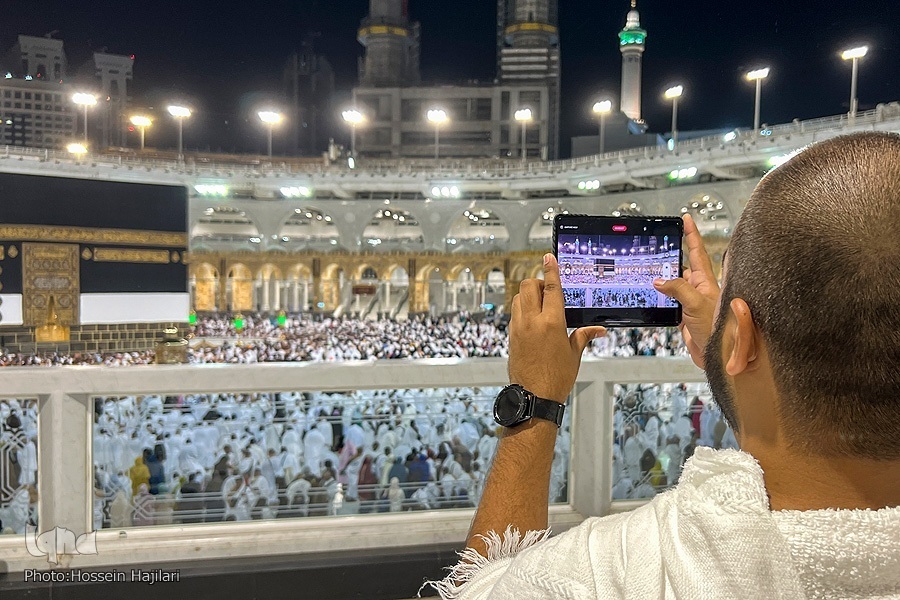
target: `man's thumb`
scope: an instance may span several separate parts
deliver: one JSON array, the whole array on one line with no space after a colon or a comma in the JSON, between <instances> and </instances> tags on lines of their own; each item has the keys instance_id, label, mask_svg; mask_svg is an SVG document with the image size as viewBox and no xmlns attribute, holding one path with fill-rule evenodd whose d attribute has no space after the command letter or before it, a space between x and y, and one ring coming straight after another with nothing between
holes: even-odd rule
<instances>
[{"instance_id":1,"label":"man's thumb","mask_svg":"<svg viewBox=\"0 0 900 600\"><path fill-rule=\"evenodd\" d=\"M606 328L599 326L594 326L590 327L585 327L577 329L570 335L570 343L573 349L579 354L581 354L590 342L591 340L602 337L606 334Z\"/></svg>"}]
</instances>

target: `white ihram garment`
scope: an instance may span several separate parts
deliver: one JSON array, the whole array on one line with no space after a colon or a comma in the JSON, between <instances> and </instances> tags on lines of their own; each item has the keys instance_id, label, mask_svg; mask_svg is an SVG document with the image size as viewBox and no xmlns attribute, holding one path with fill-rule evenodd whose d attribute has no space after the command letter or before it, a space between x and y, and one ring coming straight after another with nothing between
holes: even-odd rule
<instances>
[{"instance_id":1,"label":"white ihram garment","mask_svg":"<svg viewBox=\"0 0 900 600\"><path fill-rule=\"evenodd\" d=\"M558 597L570 600L619 599L799 599L838 598L900 599L900 507L875 510L770 511L761 468L749 454L734 450L715 450L699 447L686 465L677 487L630 513L590 519L560 536L541 542L548 532L530 532L523 538L508 530L502 537L492 532L488 537L488 559L468 549L446 579L436 585L443 598L541 600Z\"/></svg>"}]
</instances>

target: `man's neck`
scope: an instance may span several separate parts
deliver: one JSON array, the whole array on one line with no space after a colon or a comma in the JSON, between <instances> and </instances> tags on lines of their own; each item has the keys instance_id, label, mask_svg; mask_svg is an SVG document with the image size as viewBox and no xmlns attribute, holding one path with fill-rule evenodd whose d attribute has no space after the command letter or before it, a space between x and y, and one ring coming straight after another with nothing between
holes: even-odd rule
<instances>
[{"instance_id":1,"label":"man's neck","mask_svg":"<svg viewBox=\"0 0 900 600\"><path fill-rule=\"evenodd\" d=\"M771 510L866 509L877 509L900 506L900 460L880 461L869 459L811 455L797 448L793 451L746 448L762 466L766 488L769 496Z\"/></svg>"}]
</instances>

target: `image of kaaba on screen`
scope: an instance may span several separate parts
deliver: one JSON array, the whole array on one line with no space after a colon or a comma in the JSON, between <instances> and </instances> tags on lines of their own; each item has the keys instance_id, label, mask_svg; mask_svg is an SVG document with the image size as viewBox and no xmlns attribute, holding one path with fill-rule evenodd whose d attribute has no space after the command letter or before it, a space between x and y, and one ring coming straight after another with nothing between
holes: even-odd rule
<instances>
[{"instance_id":1,"label":"image of kaaba on screen","mask_svg":"<svg viewBox=\"0 0 900 600\"><path fill-rule=\"evenodd\" d=\"M656 278L671 279L679 276L679 238L670 236L561 234L558 238L558 255L561 281L567 308L587 308L600 307L623 308L671 308L677 306L676 302L654 289L653 282Z\"/></svg>"},{"instance_id":2,"label":"image of kaaba on screen","mask_svg":"<svg viewBox=\"0 0 900 600\"><path fill-rule=\"evenodd\" d=\"M5 173L0 175L0 325L42 326L53 316L62 326L108 323L152 323L185 321L189 308L185 254L187 247L187 191L185 187Z\"/></svg>"}]
</instances>

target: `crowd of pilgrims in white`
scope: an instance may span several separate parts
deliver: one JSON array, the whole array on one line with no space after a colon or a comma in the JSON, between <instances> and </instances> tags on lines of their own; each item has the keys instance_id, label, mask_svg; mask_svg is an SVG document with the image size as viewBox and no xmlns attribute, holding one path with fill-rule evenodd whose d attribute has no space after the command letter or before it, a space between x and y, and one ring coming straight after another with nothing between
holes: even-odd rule
<instances>
[{"instance_id":1,"label":"crowd of pilgrims in white","mask_svg":"<svg viewBox=\"0 0 900 600\"><path fill-rule=\"evenodd\" d=\"M610 305L620 307L638 308L641 307L653 307L657 306L661 295L653 289L649 289L645 287L628 287L622 288L605 289L597 288L592 290L592 306L601 306Z\"/></svg>"},{"instance_id":2,"label":"crowd of pilgrims in white","mask_svg":"<svg viewBox=\"0 0 900 600\"><path fill-rule=\"evenodd\" d=\"M706 384L679 384L623 385L615 384L614 389L615 402L614 409L613 483L612 495L614 500L653 498L659 491L676 484L684 464L698 446L738 449L738 444L734 435L711 396Z\"/></svg>"},{"instance_id":3,"label":"crowd of pilgrims in white","mask_svg":"<svg viewBox=\"0 0 900 600\"><path fill-rule=\"evenodd\" d=\"M602 285L629 286L651 286L654 279L659 276L659 273L651 273L648 267L645 272L640 273L624 272L620 272L613 275L605 275L601 273L596 273L591 270L583 272L561 273L561 279L563 286L576 284L585 285L594 285L598 284ZM654 271L659 271L655 267Z\"/></svg>"},{"instance_id":4,"label":"crowd of pilgrims in white","mask_svg":"<svg viewBox=\"0 0 900 600\"><path fill-rule=\"evenodd\" d=\"M301 393L126 397L98 399L95 406L94 447L95 489L95 527L209 522L470 507L475 506L480 498L486 471L498 442L490 408L499 388L449 388L437 389L357 391L342 393ZM564 500L570 443L568 420L557 441L549 500Z\"/></svg>"},{"instance_id":5,"label":"crowd of pilgrims in white","mask_svg":"<svg viewBox=\"0 0 900 600\"><path fill-rule=\"evenodd\" d=\"M95 422L95 525L107 527L163 523L210 521L475 506L497 438L490 408L497 389L357 391L342 394L302 393L111 398L98 401ZM342 360L460 356L507 356L506 328L490 323L477 323L464 313L452 319L365 320L341 318L316 321L297 315L280 328L274 318L258 315L246 316L244 328L238 333L230 315L200 319L193 336L214 341L194 351L194 362L338 361ZM680 466L697 445L736 446L713 403L696 398L688 405L685 392L658 386L642 388L617 388L613 494L616 499L647 497L675 482ZM7 483L0 491L0 532L21 534L27 524L36 525L37 488L36 407L33 402L0 399L0 474ZM677 329L612 329L589 348L588 353L596 357L685 354L684 345ZM106 356L62 357L29 363L130 365L152 362L151 354L125 353ZM570 435L567 422L558 438L550 500L564 499Z\"/></svg>"},{"instance_id":6,"label":"crowd of pilgrims in white","mask_svg":"<svg viewBox=\"0 0 900 600\"><path fill-rule=\"evenodd\" d=\"M373 320L344 317L317 320L305 315L289 316L284 326L279 326L274 315L256 314L244 317L244 328L237 332L231 315L209 316L199 319L193 328L190 361L194 363L255 363L260 362L373 360L390 359L508 357L508 334L503 324L476 320L464 313L448 318L416 317L406 320L377 319ZM673 328L646 328L630 330L610 330L607 336L593 341L587 351L590 356L601 357L645 355L687 355L680 332ZM107 366L124 366L153 363L154 352L93 353L13 354L0 354L0 366L102 365Z\"/></svg>"},{"instance_id":7,"label":"crowd of pilgrims in white","mask_svg":"<svg viewBox=\"0 0 900 600\"><path fill-rule=\"evenodd\" d=\"M125 397L96 399L94 434L94 527L101 528L471 507L477 504L498 439L489 408L499 388L449 388L437 389L357 391L344 393L303 393ZM646 499L677 483L682 466L697 446L738 448L735 437L703 384L614 385L613 500ZM0 455L5 461L0 467L7 485L0 492L0 532L23 534L27 525L37 525L37 491L36 404L4 399L0 403ZM557 439L548 500L565 501L570 439L568 416Z\"/></svg>"}]
</instances>

